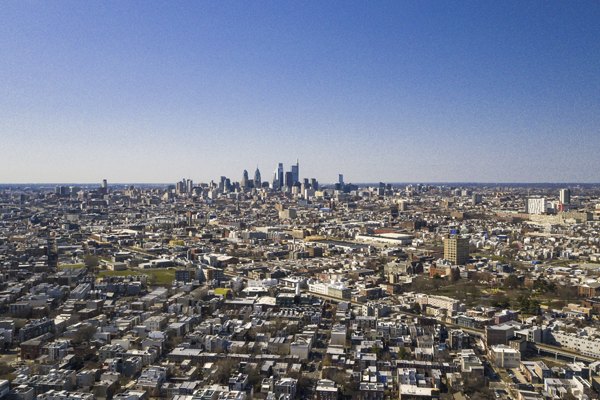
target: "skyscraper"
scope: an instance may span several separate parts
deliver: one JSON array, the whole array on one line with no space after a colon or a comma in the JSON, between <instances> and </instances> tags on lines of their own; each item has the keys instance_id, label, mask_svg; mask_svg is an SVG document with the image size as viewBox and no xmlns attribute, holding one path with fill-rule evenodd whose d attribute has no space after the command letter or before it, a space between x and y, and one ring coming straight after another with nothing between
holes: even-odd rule
<instances>
[{"instance_id":1,"label":"skyscraper","mask_svg":"<svg viewBox=\"0 0 600 400\"><path fill-rule=\"evenodd\" d=\"M100 192L104 194L107 194L108 192L108 187L107 180L105 179L103 179L101 185Z\"/></svg>"},{"instance_id":2,"label":"skyscraper","mask_svg":"<svg viewBox=\"0 0 600 400\"><path fill-rule=\"evenodd\" d=\"M299 163L297 159L297 164L291 166L292 180L292 185L294 185L299 182Z\"/></svg>"},{"instance_id":3,"label":"skyscraper","mask_svg":"<svg viewBox=\"0 0 600 400\"><path fill-rule=\"evenodd\" d=\"M278 188L282 188L284 184L284 172L283 163L279 163L278 166L277 170Z\"/></svg>"},{"instance_id":4,"label":"skyscraper","mask_svg":"<svg viewBox=\"0 0 600 400\"><path fill-rule=\"evenodd\" d=\"M315 178L311 178L311 187L312 189L317 190L319 189L319 185L317 180Z\"/></svg>"},{"instance_id":5,"label":"skyscraper","mask_svg":"<svg viewBox=\"0 0 600 400\"><path fill-rule=\"evenodd\" d=\"M258 166L255 171L254 178L254 187L259 188L260 188L262 184L260 170L259 172Z\"/></svg>"},{"instance_id":6,"label":"skyscraper","mask_svg":"<svg viewBox=\"0 0 600 400\"><path fill-rule=\"evenodd\" d=\"M564 205L569 205L571 202L571 193L570 189L566 188L567 189L560 189L559 194L559 199L561 204Z\"/></svg>"},{"instance_id":7,"label":"skyscraper","mask_svg":"<svg viewBox=\"0 0 600 400\"><path fill-rule=\"evenodd\" d=\"M291 171L285 173L285 185L287 188L291 188L294 184L293 178L293 174Z\"/></svg>"},{"instance_id":8,"label":"skyscraper","mask_svg":"<svg viewBox=\"0 0 600 400\"><path fill-rule=\"evenodd\" d=\"M242 181L240 182L240 186L243 188L248 188L249 186L249 178L248 171L244 169L243 174Z\"/></svg>"}]
</instances>

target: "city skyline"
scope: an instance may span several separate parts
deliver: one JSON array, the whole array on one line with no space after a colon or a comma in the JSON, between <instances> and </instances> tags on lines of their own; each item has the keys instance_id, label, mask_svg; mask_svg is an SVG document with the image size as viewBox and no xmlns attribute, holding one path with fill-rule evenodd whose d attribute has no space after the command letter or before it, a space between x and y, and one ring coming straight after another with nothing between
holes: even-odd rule
<instances>
[{"instance_id":1,"label":"city skyline","mask_svg":"<svg viewBox=\"0 0 600 400\"><path fill-rule=\"evenodd\" d=\"M600 100L597 95L600 84L600 4L592 2L566 3L525 2L485 3L434 2L369 4L360 2L254 3L181 3L176 5L136 2L83 3L62 1L51 3L6 2L0 20L0 88L0 130L4 151L0 166L0 183L96 182L106 177L113 182L166 183L185 175L205 183L224 174L237 180L245 168L252 174L257 163L265 180L270 180L273 168L284 159L286 170L299 157L303 176L333 183L342 172L348 182L596 182L600 161L595 152L600 146Z\"/></svg>"}]
</instances>

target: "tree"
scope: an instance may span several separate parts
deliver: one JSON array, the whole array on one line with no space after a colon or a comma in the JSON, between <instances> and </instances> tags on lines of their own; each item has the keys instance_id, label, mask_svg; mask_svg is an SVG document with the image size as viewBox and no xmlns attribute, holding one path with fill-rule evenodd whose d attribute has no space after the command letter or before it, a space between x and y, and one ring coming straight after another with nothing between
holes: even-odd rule
<instances>
[{"instance_id":1,"label":"tree","mask_svg":"<svg viewBox=\"0 0 600 400\"><path fill-rule=\"evenodd\" d=\"M416 302L413 302L411 306L411 311L416 314L421 314L422 312L422 308L420 304Z\"/></svg>"},{"instance_id":2,"label":"tree","mask_svg":"<svg viewBox=\"0 0 600 400\"><path fill-rule=\"evenodd\" d=\"M225 358L216 362L217 371L213 374L212 378L214 382L222 384L227 384L229 379L234 371L234 369L237 363L234 359L230 358Z\"/></svg>"},{"instance_id":3,"label":"tree","mask_svg":"<svg viewBox=\"0 0 600 400\"><path fill-rule=\"evenodd\" d=\"M521 312L527 314L538 315L541 311L540 307L540 303L537 299L532 299L528 296L522 295L517 298L516 304L520 308Z\"/></svg>"},{"instance_id":4,"label":"tree","mask_svg":"<svg viewBox=\"0 0 600 400\"><path fill-rule=\"evenodd\" d=\"M84 257L84 264L87 269L93 273L95 273L96 270L99 265L99 259L97 256L90 254L86 254Z\"/></svg>"},{"instance_id":5,"label":"tree","mask_svg":"<svg viewBox=\"0 0 600 400\"><path fill-rule=\"evenodd\" d=\"M399 349L398 354L398 358L402 360L406 360L409 358L409 354L407 350L404 346L401 346Z\"/></svg>"},{"instance_id":6,"label":"tree","mask_svg":"<svg viewBox=\"0 0 600 400\"><path fill-rule=\"evenodd\" d=\"M73 343L77 345L83 343L87 343L92 339L95 334L97 330L95 326L91 325L85 325L81 327L75 332L75 334L73 339Z\"/></svg>"},{"instance_id":7,"label":"tree","mask_svg":"<svg viewBox=\"0 0 600 400\"><path fill-rule=\"evenodd\" d=\"M573 300L577 298L578 296L578 292L577 287L573 286L562 285L558 285L554 288L556 289L553 293L554 297L557 299L565 301Z\"/></svg>"},{"instance_id":8,"label":"tree","mask_svg":"<svg viewBox=\"0 0 600 400\"><path fill-rule=\"evenodd\" d=\"M381 355L382 350L381 348L374 344L371 349L371 353L372 353L376 354L378 359L379 359L380 353Z\"/></svg>"},{"instance_id":9,"label":"tree","mask_svg":"<svg viewBox=\"0 0 600 400\"><path fill-rule=\"evenodd\" d=\"M314 385L313 380L309 378L305 375L303 375L298 378L297 385L297 395L301 398L308 398L309 393L310 395L311 390Z\"/></svg>"},{"instance_id":10,"label":"tree","mask_svg":"<svg viewBox=\"0 0 600 400\"><path fill-rule=\"evenodd\" d=\"M477 399L488 399L493 397L491 392L489 388L484 384L482 384L481 380L474 377L465 377L463 384L463 390L464 394L468 394L472 400Z\"/></svg>"},{"instance_id":11,"label":"tree","mask_svg":"<svg viewBox=\"0 0 600 400\"><path fill-rule=\"evenodd\" d=\"M505 294L501 293L495 293L491 298L491 305L494 307L505 309L510 307L510 299Z\"/></svg>"},{"instance_id":12,"label":"tree","mask_svg":"<svg viewBox=\"0 0 600 400\"><path fill-rule=\"evenodd\" d=\"M252 367L254 368L250 368L247 372L248 376L248 382L257 392L260 388L261 380L260 371L258 367Z\"/></svg>"},{"instance_id":13,"label":"tree","mask_svg":"<svg viewBox=\"0 0 600 400\"><path fill-rule=\"evenodd\" d=\"M553 282L548 282L547 280L543 279L539 279L535 281L533 285L533 289L541 293L555 292L556 286Z\"/></svg>"},{"instance_id":14,"label":"tree","mask_svg":"<svg viewBox=\"0 0 600 400\"><path fill-rule=\"evenodd\" d=\"M518 276L514 274L511 274L504 280L504 284L505 288L510 289L515 289L520 287L521 286L521 282L518 277Z\"/></svg>"}]
</instances>

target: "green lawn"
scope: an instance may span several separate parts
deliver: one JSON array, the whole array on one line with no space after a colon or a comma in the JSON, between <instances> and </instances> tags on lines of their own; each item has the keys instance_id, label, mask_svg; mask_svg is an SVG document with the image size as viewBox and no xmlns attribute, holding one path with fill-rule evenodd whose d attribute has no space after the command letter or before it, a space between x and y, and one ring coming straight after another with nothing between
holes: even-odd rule
<instances>
[{"instance_id":1,"label":"green lawn","mask_svg":"<svg viewBox=\"0 0 600 400\"><path fill-rule=\"evenodd\" d=\"M100 271L98 274L99 277L110 276L122 276L145 275L149 276L149 283L153 285L165 286L166 285L171 285L175 278L175 269L147 269L143 270L133 269L128 269L120 271L108 271L110 270Z\"/></svg>"}]
</instances>

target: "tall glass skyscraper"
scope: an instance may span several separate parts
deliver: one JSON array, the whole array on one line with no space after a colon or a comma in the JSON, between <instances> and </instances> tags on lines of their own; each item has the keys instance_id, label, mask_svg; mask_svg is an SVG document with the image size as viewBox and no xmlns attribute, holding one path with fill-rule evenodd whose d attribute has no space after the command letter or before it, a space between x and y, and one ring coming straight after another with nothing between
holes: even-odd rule
<instances>
[{"instance_id":1,"label":"tall glass skyscraper","mask_svg":"<svg viewBox=\"0 0 600 400\"><path fill-rule=\"evenodd\" d=\"M295 184L299 182L299 163L297 159L297 164L291 166L292 180L292 184Z\"/></svg>"}]
</instances>

